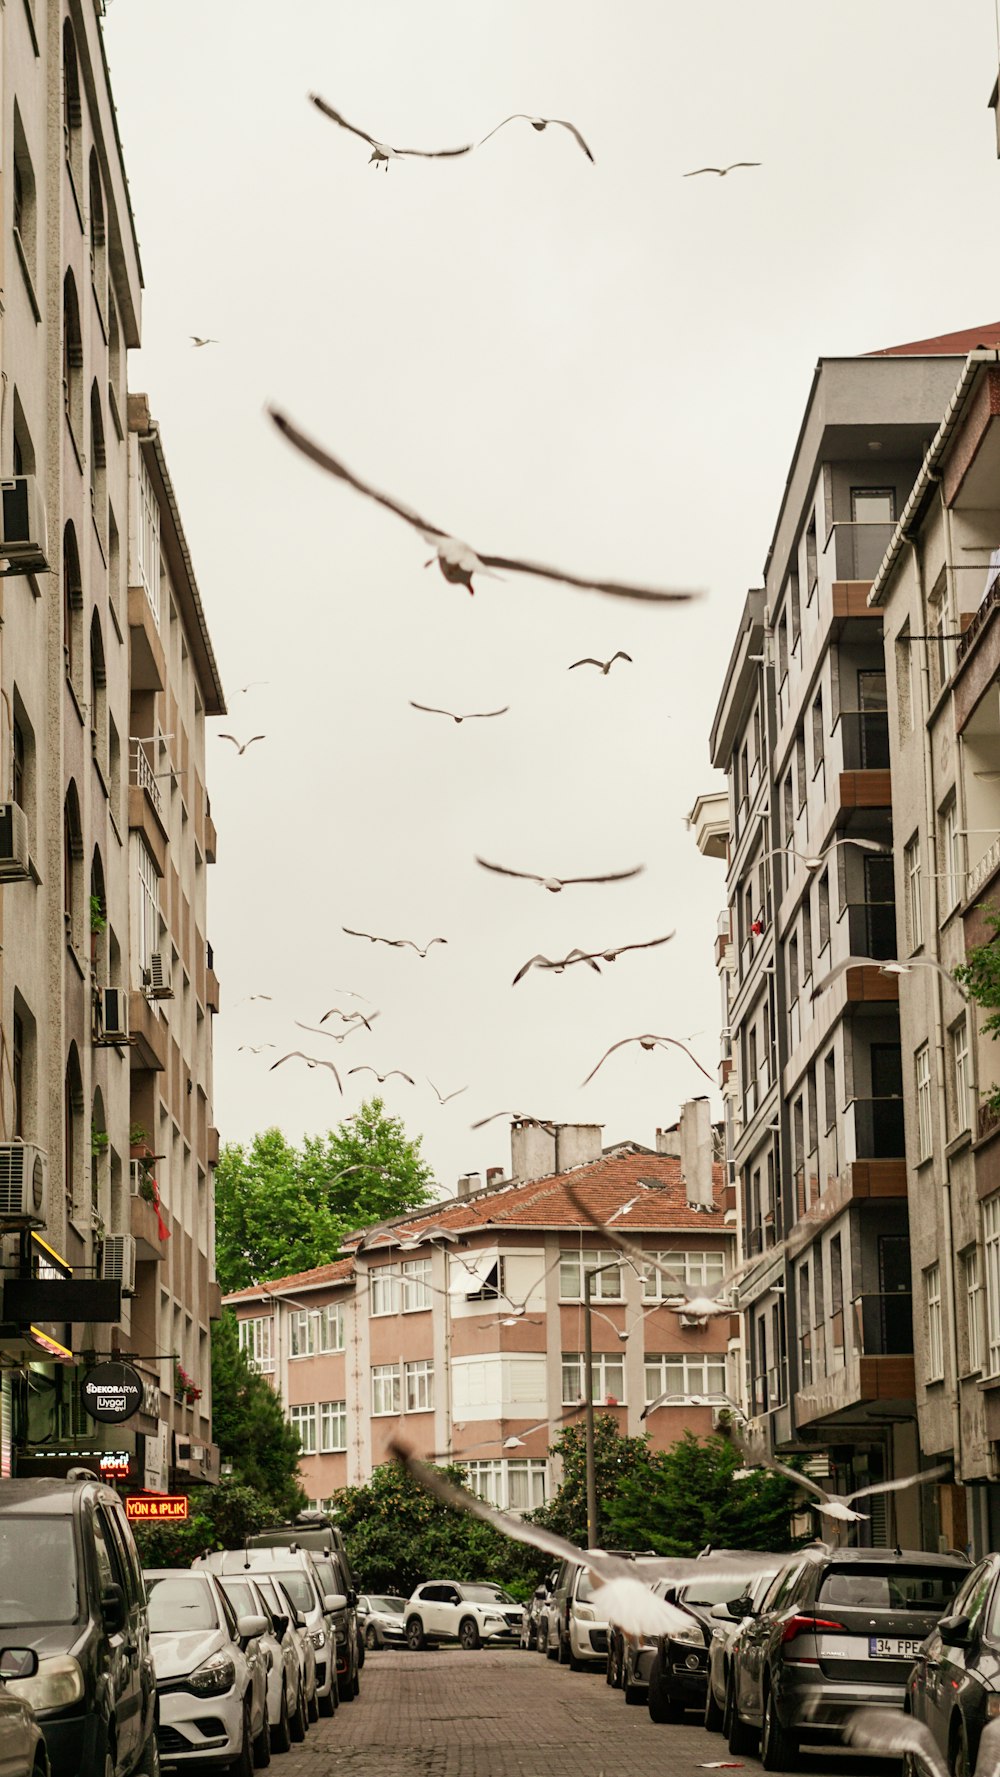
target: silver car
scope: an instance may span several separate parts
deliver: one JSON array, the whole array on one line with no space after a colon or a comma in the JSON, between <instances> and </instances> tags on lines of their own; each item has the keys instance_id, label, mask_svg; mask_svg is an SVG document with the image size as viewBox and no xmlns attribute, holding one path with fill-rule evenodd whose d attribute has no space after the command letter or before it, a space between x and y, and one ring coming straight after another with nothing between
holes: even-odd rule
<instances>
[{"instance_id":1,"label":"silver car","mask_svg":"<svg viewBox=\"0 0 1000 1777\"><path fill-rule=\"evenodd\" d=\"M358 1598L356 1609L358 1628L367 1649L383 1648L388 1643L405 1643L405 1625L406 1599L393 1595L362 1594Z\"/></svg>"},{"instance_id":2,"label":"silver car","mask_svg":"<svg viewBox=\"0 0 1000 1777\"><path fill-rule=\"evenodd\" d=\"M777 1572L777 1563L774 1568L757 1576L742 1596L714 1606L710 1609L711 1629L704 1725L708 1731L722 1731L723 1726L731 1655L741 1629L757 1612Z\"/></svg>"},{"instance_id":3,"label":"silver car","mask_svg":"<svg viewBox=\"0 0 1000 1777\"><path fill-rule=\"evenodd\" d=\"M290 1740L300 1744L305 1738L309 1718L308 1699L315 1696L316 1671L314 1647L305 1620L280 1582L267 1574L256 1574L255 1581L277 1627L283 1627L282 1645L289 1648L294 1665L290 1678L288 1727Z\"/></svg>"},{"instance_id":4,"label":"silver car","mask_svg":"<svg viewBox=\"0 0 1000 1777\"><path fill-rule=\"evenodd\" d=\"M30 1680L38 1671L38 1656L33 1648L5 1647L0 1652L0 1771L7 1777L48 1777L50 1767L44 1739L34 1712L29 1703L8 1688L5 1679L16 1683Z\"/></svg>"}]
</instances>

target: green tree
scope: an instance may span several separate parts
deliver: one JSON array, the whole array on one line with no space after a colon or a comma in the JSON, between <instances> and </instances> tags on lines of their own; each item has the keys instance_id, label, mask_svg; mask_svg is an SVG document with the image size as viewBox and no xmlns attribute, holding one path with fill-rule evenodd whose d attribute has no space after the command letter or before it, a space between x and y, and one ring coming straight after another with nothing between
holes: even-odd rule
<instances>
[{"instance_id":1,"label":"green tree","mask_svg":"<svg viewBox=\"0 0 1000 1777\"><path fill-rule=\"evenodd\" d=\"M563 1430L549 1452L562 1460L562 1482L552 1500L533 1514L533 1520L582 1546L587 1545L587 1522L585 1436L584 1427L574 1425ZM648 1440L644 1437L621 1436L613 1416L602 1413L595 1418L595 1464L598 1505L603 1527L608 1524L608 1507L616 1498L627 1477L644 1467L648 1456Z\"/></svg>"},{"instance_id":2,"label":"green tree","mask_svg":"<svg viewBox=\"0 0 1000 1777\"><path fill-rule=\"evenodd\" d=\"M953 973L956 981L966 989L971 999L990 1014L982 1023L981 1030L996 1039L1000 1034L1000 929L1000 909L985 906L978 909L984 916L984 923L993 935L988 941L968 951L966 962L955 967ZM995 1117L1000 1117L1000 1085L995 1084L985 1093L980 1091L981 1101Z\"/></svg>"},{"instance_id":3,"label":"green tree","mask_svg":"<svg viewBox=\"0 0 1000 1777\"><path fill-rule=\"evenodd\" d=\"M307 1503L298 1478L299 1436L283 1415L280 1398L268 1381L249 1364L239 1344L236 1318L228 1311L213 1326L212 1349L212 1398L213 1432L223 1462L232 1464L234 1479L261 1499L269 1522L287 1518Z\"/></svg>"},{"instance_id":4,"label":"green tree","mask_svg":"<svg viewBox=\"0 0 1000 1777\"><path fill-rule=\"evenodd\" d=\"M225 1293L330 1262L338 1256L344 1237L351 1231L419 1206L430 1198L433 1175L420 1153L422 1137L408 1138L401 1119L387 1115L377 1096L326 1136L307 1137L300 1151L274 1127L256 1135L247 1150L240 1144L225 1145L216 1172L216 1258L218 1279Z\"/></svg>"},{"instance_id":5,"label":"green tree","mask_svg":"<svg viewBox=\"0 0 1000 1777\"><path fill-rule=\"evenodd\" d=\"M552 1560L507 1538L482 1521L436 1502L394 1462L377 1468L365 1485L343 1488L336 1496L334 1509L355 1569L365 1590L409 1595L418 1583L437 1577L460 1581L494 1581L521 1598L527 1598ZM439 1470L461 1486L467 1481L463 1471L455 1465Z\"/></svg>"},{"instance_id":6,"label":"green tree","mask_svg":"<svg viewBox=\"0 0 1000 1777\"><path fill-rule=\"evenodd\" d=\"M138 1522L133 1527L144 1567L188 1566L197 1555L215 1549L239 1546L245 1537L274 1523L275 1514L271 1504L258 1493L234 1479L224 1479L218 1485L193 1489L189 1496L189 1518L184 1521L146 1525Z\"/></svg>"},{"instance_id":7,"label":"green tree","mask_svg":"<svg viewBox=\"0 0 1000 1777\"><path fill-rule=\"evenodd\" d=\"M796 1495L795 1486L769 1470L754 1469L737 1481L734 1477L746 1461L737 1446L719 1434L701 1440L689 1432L668 1450L646 1453L641 1461L629 1467L603 1513L604 1541L617 1547L647 1548L664 1555L694 1556L704 1547L782 1551L794 1545L789 1526Z\"/></svg>"}]
</instances>

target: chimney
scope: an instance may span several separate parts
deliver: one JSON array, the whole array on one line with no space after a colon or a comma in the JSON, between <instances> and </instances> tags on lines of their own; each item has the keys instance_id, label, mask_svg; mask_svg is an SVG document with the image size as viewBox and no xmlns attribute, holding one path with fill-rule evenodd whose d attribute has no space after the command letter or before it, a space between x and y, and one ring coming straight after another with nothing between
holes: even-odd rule
<instances>
[{"instance_id":1,"label":"chimney","mask_svg":"<svg viewBox=\"0 0 1000 1777\"><path fill-rule=\"evenodd\" d=\"M682 1175L689 1207L714 1210L713 1171L714 1147L710 1103L705 1096L687 1102L682 1106L680 1122L680 1153Z\"/></svg>"},{"instance_id":2,"label":"chimney","mask_svg":"<svg viewBox=\"0 0 1000 1777\"><path fill-rule=\"evenodd\" d=\"M603 1124L562 1124L556 1126L555 1147L556 1151L555 1172L561 1173L580 1165L602 1159L602 1142Z\"/></svg>"},{"instance_id":3,"label":"chimney","mask_svg":"<svg viewBox=\"0 0 1000 1777\"><path fill-rule=\"evenodd\" d=\"M556 1171L556 1140L554 1126L544 1126L533 1120L513 1121L511 1128L511 1176L513 1180L523 1182L548 1177Z\"/></svg>"},{"instance_id":4,"label":"chimney","mask_svg":"<svg viewBox=\"0 0 1000 1777\"><path fill-rule=\"evenodd\" d=\"M656 1128L656 1150L657 1154L680 1159L681 1155L680 1124L678 1123L666 1129Z\"/></svg>"},{"instance_id":5,"label":"chimney","mask_svg":"<svg viewBox=\"0 0 1000 1777\"><path fill-rule=\"evenodd\" d=\"M480 1188L480 1177L478 1172L460 1176L457 1183L457 1197L467 1197L472 1193Z\"/></svg>"}]
</instances>

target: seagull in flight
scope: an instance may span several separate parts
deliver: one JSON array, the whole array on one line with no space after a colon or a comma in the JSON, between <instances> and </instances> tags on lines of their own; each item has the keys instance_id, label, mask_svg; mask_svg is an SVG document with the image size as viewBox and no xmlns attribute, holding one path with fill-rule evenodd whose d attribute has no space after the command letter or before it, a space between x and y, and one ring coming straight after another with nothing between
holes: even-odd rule
<instances>
[{"instance_id":1,"label":"seagull in flight","mask_svg":"<svg viewBox=\"0 0 1000 1777\"><path fill-rule=\"evenodd\" d=\"M603 676L607 676L615 662L620 659L632 664L632 657L626 652L619 650L606 662L593 657L585 657L573 663L567 670L572 670L583 665L590 664L598 668Z\"/></svg>"},{"instance_id":2,"label":"seagull in flight","mask_svg":"<svg viewBox=\"0 0 1000 1777\"><path fill-rule=\"evenodd\" d=\"M328 1019L335 1016L345 1023L352 1023L361 1022L370 1030L372 1020L380 1014L373 1012L369 1018L359 1011L346 1013L337 1008L332 1007L321 1016L321 1025L325 1024Z\"/></svg>"},{"instance_id":3,"label":"seagull in flight","mask_svg":"<svg viewBox=\"0 0 1000 1777\"><path fill-rule=\"evenodd\" d=\"M792 856L803 862L810 873L818 871L837 848L844 846L853 846L870 853L886 855L891 855L892 849L890 845L867 839L850 837L835 839L819 853L815 855L805 854L790 847L773 848L765 855L769 857L782 856Z\"/></svg>"},{"instance_id":4,"label":"seagull in flight","mask_svg":"<svg viewBox=\"0 0 1000 1777\"><path fill-rule=\"evenodd\" d=\"M867 1520L868 1514L853 1509L853 1501L902 1490L943 1479L951 1475L953 1466L949 1463L940 1464L930 1469L894 1480L857 1489L846 1495L830 1493L811 1478L785 1465L769 1454L763 1454L759 1460L766 1466L817 1497L820 1503L814 1507L821 1515L838 1522L849 1523Z\"/></svg>"},{"instance_id":5,"label":"seagull in flight","mask_svg":"<svg viewBox=\"0 0 1000 1777\"><path fill-rule=\"evenodd\" d=\"M555 1134L555 1124L517 1111L501 1110L475 1122L469 1127L473 1130L477 1130L500 1118L509 1117L515 1122L531 1125L542 1129L549 1134Z\"/></svg>"},{"instance_id":6,"label":"seagull in flight","mask_svg":"<svg viewBox=\"0 0 1000 1777\"><path fill-rule=\"evenodd\" d=\"M509 706L490 711L459 714L443 709L432 706L425 706L410 699L410 705L413 709L427 713L433 713L448 717L458 724L471 719L484 719L501 716L509 711Z\"/></svg>"},{"instance_id":7,"label":"seagull in flight","mask_svg":"<svg viewBox=\"0 0 1000 1777\"><path fill-rule=\"evenodd\" d=\"M540 954L533 956L518 970L511 984L516 986L532 968L536 967L560 974L575 962L585 961L595 972L600 972L599 964L592 958L585 955L582 951L573 950L564 959L550 959Z\"/></svg>"},{"instance_id":8,"label":"seagull in flight","mask_svg":"<svg viewBox=\"0 0 1000 1777\"><path fill-rule=\"evenodd\" d=\"M566 886L582 884L598 884L629 879L638 875L644 870L645 866L641 865L622 871L604 875L562 879L513 870L495 863L492 863L476 855L475 860L480 867L490 871L523 880L533 881L552 893L558 893Z\"/></svg>"},{"instance_id":9,"label":"seagull in flight","mask_svg":"<svg viewBox=\"0 0 1000 1777\"><path fill-rule=\"evenodd\" d=\"M367 142L372 150L369 163L384 164L386 172L390 161L405 157L434 158L454 158L463 156L472 150L477 144L470 143L454 148L436 151L396 148L378 140L362 129L349 123L345 118L317 94L313 93L308 96L310 101L326 118Z\"/></svg>"},{"instance_id":10,"label":"seagull in flight","mask_svg":"<svg viewBox=\"0 0 1000 1777\"><path fill-rule=\"evenodd\" d=\"M926 1724L899 1710L867 1708L855 1712L848 1717L841 1730L847 1743L886 1758L905 1758L908 1768L919 1770L928 1777L950 1777L950 1769ZM975 1769L977 1777L1000 1777L1000 1721L986 1722L980 1737Z\"/></svg>"},{"instance_id":11,"label":"seagull in flight","mask_svg":"<svg viewBox=\"0 0 1000 1777\"><path fill-rule=\"evenodd\" d=\"M238 756L242 756L256 741L262 740L267 737L262 734L253 736L244 743L241 744L237 738L227 733L222 733L218 737L232 742L237 749Z\"/></svg>"},{"instance_id":12,"label":"seagull in flight","mask_svg":"<svg viewBox=\"0 0 1000 1777\"><path fill-rule=\"evenodd\" d=\"M756 1261L753 1257L732 1269L721 1278L710 1294L703 1286L694 1290L659 1262L656 1258L613 1226L614 1217L605 1223L596 1217L576 1188L567 1182L566 1188L567 1196L579 1214L615 1248L634 1264L646 1270L651 1269L672 1286L670 1292L664 1292L662 1305L686 1319L704 1321L712 1317L733 1312L732 1304L722 1299L724 1294ZM623 1210L633 1207L630 1203L623 1206Z\"/></svg>"},{"instance_id":13,"label":"seagull in flight","mask_svg":"<svg viewBox=\"0 0 1000 1777\"><path fill-rule=\"evenodd\" d=\"M332 1061L312 1057L300 1051L293 1051L283 1056L271 1066L269 1071L273 1071L287 1061L291 1059L302 1059L310 1070L320 1067L329 1069L332 1073L342 1094L343 1090L339 1074Z\"/></svg>"},{"instance_id":14,"label":"seagull in flight","mask_svg":"<svg viewBox=\"0 0 1000 1777\"><path fill-rule=\"evenodd\" d=\"M256 1055L267 1049L272 1049L277 1046L273 1043L266 1043L258 1045L242 1044L238 1046L238 1053L247 1050Z\"/></svg>"},{"instance_id":15,"label":"seagull in flight","mask_svg":"<svg viewBox=\"0 0 1000 1777\"><path fill-rule=\"evenodd\" d=\"M476 146L481 146L500 130L512 121L521 120L528 121L536 132L543 132L550 124L565 128L569 131L592 164L595 158L579 130L568 120L553 118L545 118L528 114L513 114L492 129Z\"/></svg>"},{"instance_id":16,"label":"seagull in flight","mask_svg":"<svg viewBox=\"0 0 1000 1777\"><path fill-rule=\"evenodd\" d=\"M654 940L631 943L593 953L587 953L583 956L582 960L594 963L601 961L608 963L614 963L620 955L627 952L657 947L673 939L676 934L672 932Z\"/></svg>"},{"instance_id":17,"label":"seagull in flight","mask_svg":"<svg viewBox=\"0 0 1000 1777\"><path fill-rule=\"evenodd\" d=\"M269 994L261 993L252 993L235 1004L239 1006L245 1003L252 1002L259 1000L271 1002L273 997Z\"/></svg>"},{"instance_id":18,"label":"seagull in flight","mask_svg":"<svg viewBox=\"0 0 1000 1777\"><path fill-rule=\"evenodd\" d=\"M394 948L407 947L414 949L422 959L426 957L431 947L435 944L447 945L447 939L440 937L433 937L423 949L412 940L398 939L392 939L342 927L344 934L366 939L373 943L382 943Z\"/></svg>"},{"instance_id":19,"label":"seagull in flight","mask_svg":"<svg viewBox=\"0 0 1000 1777\"><path fill-rule=\"evenodd\" d=\"M396 1076L403 1078L407 1083L414 1085L414 1079L401 1069L393 1069L384 1074L379 1074L376 1069L368 1064L360 1065L347 1070L349 1075L364 1071L371 1071L380 1085L384 1083L389 1078Z\"/></svg>"},{"instance_id":20,"label":"seagull in flight","mask_svg":"<svg viewBox=\"0 0 1000 1777\"><path fill-rule=\"evenodd\" d=\"M439 1090L434 1083L428 1076L428 1081L435 1093L441 1106L468 1090L468 1086L456 1090L444 1095Z\"/></svg>"},{"instance_id":21,"label":"seagull in flight","mask_svg":"<svg viewBox=\"0 0 1000 1777\"><path fill-rule=\"evenodd\" d=\"M618 1049L632 1043L638 1043L643 1050L651 1051L658 1046L677 1046L689 1057L702 1074L714 1084L713 1077L694 1056L684 1043L678 1039L648 1034L622 1039L609 1048L581 1084L585 1086L590 1083L603 1063Z\"/></svg>"},{"instance_id":22,"label":"seagull in flight","mask_svg":"<svg viewBox=\"0 0 1000 1777\"><path fill-rule=\"evenodd\" d=\"M884 976L897 976L909 974L916 968L931 968L949 982L962 999L967 1001L968 996L955 980L951 972L935 959L928 957L912 957L907 960L895 959L876 959L871 957L851 955L839 962L816 983L810 995L810 1000L814 1001L834 983L848 969L860 967L874 967Z\"/></svg>"},{"instance_id":23,"label":"seagull in flight","mask_svg":"<svg viewBox=\"0 0 1000 1777\"><path fill-rule=\"evenodd\" d=\"M220 343L217 339L209 337L189 336L194 349L202 348L214 344Z\"/></svg>"},{"instance_id":24,"label":"seagull in flight","mask_svg":"<svg viewBox=\"0 0 1000 1777\"><path fill-rule=\"evenodd\" d=\"M237 689L237 695L243 695L248 693L251 689L268 685L270 681L251 681Z\"/></svg>"},{"instance_id":25,"label":"seagull in flight","mask_svg":"<svg viewBox=\"0 0 1000 1777\"><path fill-rule=\"evenodd\" d=\"M502 569L559 582L579 589L596 591L611 596L658 602L685 602L699 596L695 591L652 588L580 575L516 558L480 553L356 476L341 462L305 435L279 410L270 408L270 417L280 432L293 446L323 469L395 514L419 533L435 552L424 566L437 560L441 573L449 583L463 585L473 594L472 575Z\"/></svg>"},{"instance_id":26,"label":"seagull in flight","mask_svg":"<svg viewBox=\"0 0 1000 1777\"><path fill-rule=\"evenodd\" d=\"M295 1019L296 1027L314 1034L320 1034L336 1042L341 1043L352 1034L356 1032L359 1027L358 1023L353 1021L348 1023L348 1027L341 1032L327 1031L321 1027L315 1027L309 1026ZM370 1030L370 1021L364 1020L366 1027ZM378 1013L373 1013L372 1018L378 1017Z\"/></svg>"},{"instance_id":27,"label":"seagull in flight","mask_svg":"<svg viewBox=\"0 0 1000 1777\"><path fill-rule=\"evenodd\" d=\"M709 166L687 172L683 176L687 178L707 174L715 174L724 178L730 171L742 168L758 168L763 163L740 161L723 167Z\"/></svg>"}]
</instances>

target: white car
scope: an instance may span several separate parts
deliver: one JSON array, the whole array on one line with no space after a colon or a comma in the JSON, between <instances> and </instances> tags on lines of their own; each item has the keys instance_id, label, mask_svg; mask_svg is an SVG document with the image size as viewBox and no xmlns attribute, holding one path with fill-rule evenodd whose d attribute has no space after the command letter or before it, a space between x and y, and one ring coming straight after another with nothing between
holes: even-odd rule
<instances>
[{"instance_id":1,"label":"white car","mask_svg":"<svg viewBox=\"0 0 1000 1777\"><path fill-rule=\"evenodd\" d=\"M197 1558L191 1565L195 1571L209 1570L219 1574L245 1575L249 1571L255 1576L269 1574L278 1579L306 1623L315 1651L315 1689L305 1697L310 1714L333 1715L338 1703L336 1675L336 1641L333 1612L347 1610L347 1599L343 1594L323 1594L312 1556L308 1552L277 1546L213 1552Z\"/></svg>"},{"instance_id":2,"label":"white car","mask_svg":"<svg viewBox=\"0 0 1000 1777\"><path fill-rule=\"evenodd\" d=\"M265 1763L270 1755L266 1708L266 1674L258 1640L269 1626L262 1615L238 1617L212 1574L172 1569L146 1569L145 1574L151 1649L156 1676L160 1762L164 1772L191 1764L222 1765L236 1777L251 1777L256 1762Z\"/></svg>"},{"instance_id":3,"label":"white car","mask_svg":"<svg viewBox=\"0 0 1000 1777\"><path fill-rule=\"evenodd\" d=\"M271 1751L283 1753L289 1751L291 1744L291 1717L297 1705L299 1688L299 1660L288 1612L279 1615L250 1576L229 1577L219 1576L219 1582L238 1617L262 1615L268 1623L267 1632L259 1638L266 1674L267 1718Z\"/></svg>"},{"instance_id":4,"label":"white car","mask_svg":"<svg viewBox=\"0 0 1000 1777\"><path fill-rule=\"evenodd\" d=\"M466 1650L479 1648L484 1641L506 1640L515 1642L520 1638L524 1608L494 1583L429 1582L417 1587L407 1603L405 1619L406 1644L415 1651L441 1640L455 1640Z\"/></svg>"},{"instance_id":5,"label":"white car","mask_svg":"<svg viewBox=\"0 0 1000 1777\"><path fill-rule=\"evenodd\" d=\"M304 1619L279 1581L272 1576L258 1573L255 1577L255 1582L276 1623L284 1632L281 1637L283 1648L289 1650L295 1664L291 1674L291 1689L289 1693L289 1734L292 1742L301 1743L305 1738L308 1726L309 1714L307 1699L315 1698L316 1676L315 1649Z\"/></svg>"}]
</instances>

